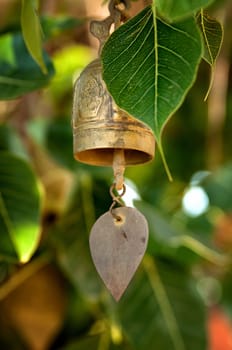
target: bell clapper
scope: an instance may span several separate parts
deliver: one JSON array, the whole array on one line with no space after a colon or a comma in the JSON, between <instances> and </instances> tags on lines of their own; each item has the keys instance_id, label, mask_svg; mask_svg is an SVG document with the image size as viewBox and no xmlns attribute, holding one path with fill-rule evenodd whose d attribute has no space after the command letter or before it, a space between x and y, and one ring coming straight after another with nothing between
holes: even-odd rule
<instances>
[{"instance_id":1,"label":"bell clapper","mask_svg":"<svg viewBox=\"0 0 232 350\"><path fill-rule=\"evenodd\" d=\"M125 156L124 151L123 149L116 149L114 150L113 159L113 169L115 185L116 190L119 191L123 188L124 182L125 161Z\"/></svg>"}]
</instances>

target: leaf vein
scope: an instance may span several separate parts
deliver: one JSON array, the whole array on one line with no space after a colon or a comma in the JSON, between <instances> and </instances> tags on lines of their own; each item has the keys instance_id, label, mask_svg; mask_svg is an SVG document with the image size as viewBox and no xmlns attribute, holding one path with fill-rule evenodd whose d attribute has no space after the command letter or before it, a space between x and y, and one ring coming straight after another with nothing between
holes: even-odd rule
<instances>
[{"instance_id":1,"label":"leaf vein","mask_svg":"<svg viewBox=\"0 0 232 350\"><path fill-rule=\"evenodd\" d=\"M106 62L105 66L107 70L115 61L117 61L124 53L129 50L132 45L137 41L137 39L143 31L145 27L149 21L151 16L151 13L147 18L143 26L140 27L137 34L134 38L130 43L129 45L125 47L126 48L122 50L119 55L118 55L107 64ZM125 37L125 35L122 36ZM145 15L144 18L146 17Z\"/></svg>"},{"instance_id":2,"label":"leaf vein","mask_svg":"<svg viewBox=\"0 0 232 350\"><path fill-rule=\"evenodd\" d=\"M183 35L189 39L190 39L196 43L198 43L197 39L189 34L188 32L181 30L181 29L171 25L171 24L161 21L161 22L165 24L165 26L169 27L170 29L182 34Z\"/></svg>"},{"instance_id":3,"label":"leaf vein","mask_svg":"<svg viewBox=\"0 0 232 350\"><path fill-rule=\"evenodd\" d=\"M129 85L132 80L136 75L140 69L144 66L146 62L150 57L153 53L152 50L146 58L141 65L142 66L138 66L138 67L135 71L131 76L129 80L128 80L126 85L122 88L118 96L118 99L120 99L120 97L125 89L128 88ZM136 86L138 86L139 85L141 80L143 80L143 76L141 76L136 82ZM146 75L148 71L154 67L152 65L146 73Z\"/></svg>"},{"instance_id":4,"label":"leaf vein","mask_svg":"<svg viewBox=\"0 0 232 350\"><path fill-rule=\"evenodd\" d=\"M183 89L181 87L178 83L171 79L166 76L166 75L160 73L157 75L164 79L168 81L178 88L180 91L181 93Z\"/></svg>"},{"instance_id":5,"label":"leaf vein","mask_svg":"<svg viewBox=\"0 0 232 350\"><path fill-rule=\"evenodd\" d=\"M111 81L111 85L112 83L126 68L134 59L141 51L140 51L146 42L153 28L152 29L152 25L151 27L146 35L146 36L138 48L135 52L130 58L125 65L123 65L119 71L115 74L113 79ZM138 71L140 67L138 67L137 71ZM116 61L118 58L117 56Z\"/></svg>"},{"instance_id":6,"label":"leaf vein","mask_svg":"<svg viewBox=\"0 0 232 350\"><path fill-rule=\"evenodd\" d=\"M186 60L180 55L176 52L170 49L169 48L159 44L158 47L159 47L164 50L167 51L173 55L178 58L189 68L191 67L188 61Z\"/></svg>"}]
</instances>

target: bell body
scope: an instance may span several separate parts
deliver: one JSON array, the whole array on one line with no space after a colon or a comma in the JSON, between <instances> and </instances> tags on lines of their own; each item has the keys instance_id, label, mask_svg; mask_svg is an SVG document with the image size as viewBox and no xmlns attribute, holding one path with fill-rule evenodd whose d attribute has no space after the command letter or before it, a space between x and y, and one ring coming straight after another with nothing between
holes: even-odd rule
<instances>
[{"instance_id":1,"label":"bell body","mask_svg":"<svg viewBox=\"0 0 232 350\"><path fill-rule=\"evenodd\" d=\"M118 107L109 93L102 78L102 71L100 59L96 59L85 68L76 82L74 90L73 115L72 119L74 147L74 157L78 160L85 163L93 165L112 166L115 149L124 150L125 165L132 165L141 164L151 160L154 156L155 146L154 136L151 130L145 124L134 118Z\"/></svg>"}]
</instances>

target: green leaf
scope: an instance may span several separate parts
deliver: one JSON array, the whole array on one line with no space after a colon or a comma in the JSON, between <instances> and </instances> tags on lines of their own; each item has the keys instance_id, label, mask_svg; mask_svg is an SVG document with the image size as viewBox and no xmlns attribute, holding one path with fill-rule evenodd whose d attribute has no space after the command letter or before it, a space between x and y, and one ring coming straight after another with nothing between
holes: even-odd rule
<instances>
[{"instance_id":1,"label":"green leaf","mask_svg":"<svg viewBox=\"0 0 232 350\"><path fill-rule=\"evenodd\" d=\"M189 16L193 14L198 10L203 7L205 7L209 5L213 0L154 0L155 5L156 5L159 12L163 17L171 21L174 21L179 19L183 17Z\"/></svg>"},{"instance_id":2,"label":"green leaf","mask_svg":"<svg viewBox=\"0 0 232 350\"><path fill-rule=\"evenodd\" d=\"M206 62L211 66L211 77L209 87L205 97L205 101L208 96L212 86L214 74L214 68L218 55L220 51L223 39L223 28L220 22L206 14L202 9L198 17L198 22L200 26L202 32L204 45L204 52L203 57Z\"/></svg>"},{"instance_id":3,"label":"green leaf","mask_svg":"<svg viewBox=\"0 0 232 350\"><path fill-rule=\"evenodd\" d=\"M55 37L61 34L65 31L76 28L81 25L82 25L87 21L85 20L72 17L64 16L59 16L53 17L45 15L41 17L41 24L44 35L46 39L50 38Z\"/></svg>"},{"instance_id":4,"label":"green leaf","mask_svg":"<svg viewBox=\"0 0 232 350\"><path fill-rule=\"evenodd\" d=\"M48 55L44 51L44 58L48 72L47 76L43 74L38 66L32 58L25 46L22 36L19 34L6 34L0 37L0 48L1 46L0 55L0 99L3 100L14 99L26 93L43 87L47 85L54 73L53 65Z\"/></svg>"},{"instance_id":5,"label":"green leaf","mask_svg":"<svg viewBox=\"0 0 232 350\"><path fill-rule=\"evenodd\" d=\"M222 276L225 278L223 278L221 288L222 286L222 295L221 300L220 300L223 306L227 313L230 317L232 320L232 302L231 298L232 288L232 275L231 270L229 270L226 275Z\"/></svg>"},{"instance_id":6,"label":"green leaf","mask_svg":"<svg viewBox=\"0 0 232 350\"><path fill-rule=\"evenodd\" d=\"M66 346L61 348L61 350L84 350L88 349L95 350L99 350L99 346L100 338L99 336L88 336L73 342L70 344Z\"/></svg>"},{"instance_id":7,"label":"green leaf","mask_svg":"<svg viewBox=\"0 0 232 350\"><path fill-rule=\"evenodd\" d=\"M38 184L34 174L28 164L19 158L16 157L7 152L0 152L0 156L1 160L0 165L0 221L1 241L2 243L2 237L7 243L6 251L4 251L4 247L1 242L0 252L3 254L12 254L12 246L14 249L20 262L24 263L29 260L37 247L40 234L40 205L41 195Z\"/></svg>"},{"instance_id":8,"label":"green leaf","mask_svg":"<svg viewBox=\"0 0 232 350\"><path fill-rule=\"evenodd\" d=\"M173 223L175 222L170 223L168 219L150 205L143 202L138 202L137 205L138 209L146 216L149 226L150 237L148 249L149 252L158 256L171 258L177 262L186 266L199 262L199 259L203 259L212 264L220 266L224 266L229 263L227 256L220 254L212 248L209 242L205 242L203 238L204 237L201 233L200 238L196 235L197 228L191 230L179 225Z\"/></svg>"},{"instance_id":9,"label":"green leaf","mask_svg":"<svg viewBox=\"0 0 232 350\"><path fill-rule=\"evenodd\" d=\"M207 14L202 10L199 15L198 20L203 35L204 45L204 54L203 58L207 61L206 62L212 66L214 65L220 51L221 45L222 45L223 35L223 28L220 22L215 19Z\"/></svg>"},{"instance_id":10,"label":"green leaf","mask_svg":"<svg viewBox=\"0 0 232 350\"><path fill-rule=\"evenodd\" d=\"M17 131L12 125L6 124L2 123L4 124L0 124L0 151L7 151L18 156L23 159L28 160L29 156L21 137Z\"/></svg>"},{"instance_id":11,"label":"green leaf","mask_svg":"<svg viewBox=\"0 0 232 350\"><path fill-rule=\"evenodd\" d=\"M76 341L75 341L61 349L59 350L85 350L89 349L94 350L131 350L131 348L129 348L123 344L124 345L116 345L110 342L110 335L104 333L107 333L105 332L99 335L91 336L90 335Z\"/></svg>"},{"instance_id":12,"label":"green leaf","mask_svg":"<svg viewBox=\"0 0 232 350\"><path fill-rule=\"evenodd\" d=\"M9 149L10 147L10 139L11 131L7 124L0 124L0 151L4 150L4 151Z\"/></svg>"},{"instance_id":13,"label":"green leaf","mask_svg":"<svg viewBox=\"0 0 232 350\"><path fill-rule=\"evenodd\" d=\"M75 159L72 151L73 147L73 136L72 131L70 125L70 115L67 117L59 117L55 118L47 123L47 125L42 125L41 131L39 130L40 126L34 119L30 125L30 133L33 138L36 139L36 133L40 132L45 139L41 144L46 147L47 150L56 162L60 164L63 167L65 167L73 171L73 170L82 169L92 173L92 175L97 174L100 176L111 178L112 174L112 170L110 168L100 167L93 167L79 162ZM1 134L1 128L0 130L0 136ZM1 140L0 145L1 147Z\"/></svg>"},{"instance_id":14,"label":"green leaf","mask_svg":"<svg viewBox=\"0 0 232 350\"><path fill-rule=\"evenodd\" d=\"M156 18L152 11L151 7L147 7L135 17L127 22L114 32L104 46L102 54L103 68L103 77L110 92L119 106L135 117L148 124L154 131L159 146L161 146L161 134L164 126L170 117L182 103L187 92L193 83L195 79L198 66L201 56L201 38L195 22L193 18L177 23L174 25L167 24Z\"/></svg>"},{"instance_id":15,"label":"green leaf","mask_svg":"<svg viewBox=\"0 0 232 350\"><path fill-rule=\"evenodd\" d=\"M61 118L57 118L50 123L46 131L46 146L49 152L54 158L55 160L63 166L67 167L73 170L74 169L81 165L74 158L72 150L73 148L73 140L72 131L70 125L70 118L65 118L59 117ZM59 146L62 142L62 147Z\"/></svg>"},{"instance_id":16,"label":"green leaf","mask_svg":"<svg viewBox=\"0 0 232 350\"><path fill-rule=\"evenodd\" d=\"M41 69L44 74L48 73L46 65L43 57L42 42L42 32L38 15L37 13L38 9L38 0L22 0L21 20L21 24L23 36L28 50L35 61Z\"/></svg>"},{"instance_id":17,"label":"green leaf","mask_svg":"<svg viewBox=\"0 0 232 350\"><path fill-rule=\"evenodd\" d=\"M232 209L232 200L231 202L232 194L232 185L231 187L232 179L232 164L231 162L226 165L220 168L207 178L204 184L204 188L206 191L210 201L211 206L219 208L227 213L231 213Z\"/></svg>"},{"instance_id":18,"label":"green leaf","mask_svg":"<svg viewBox=\"0 0 232 350\"><path fill-rule=\"evenodd\" d=\"M156 264L151 257L147 256L144 261L144 272L140 269L137 273L128 290L121 300L119 306L119 317L124 331L131 342L135 350L154 349L154 345L157 350L165 349L174 350L203 350L207 349L206 342L205 317L204 306L202 301L196 290L195 283L189 272L182 268L172 262L160 262Z\"/></svg>"},{"instance_id":19,"label":"green leaf","mask_svg":"<svg viewBox=\"0 0 232 350\"><path fill-rule=\"evenodd\" d=\"M90 230L95 220L95 213L93 199L93 185L90 176L84 173L79 175L74 193L72 193L72 200L69 207L60 220L55 230L54 243L57 247L58 259L64 272L83 297L88 300L95 301L98 299L104 287L97 273L91 258L89 247L89 242L88 238Z\"/></svg>"}]
</instances>

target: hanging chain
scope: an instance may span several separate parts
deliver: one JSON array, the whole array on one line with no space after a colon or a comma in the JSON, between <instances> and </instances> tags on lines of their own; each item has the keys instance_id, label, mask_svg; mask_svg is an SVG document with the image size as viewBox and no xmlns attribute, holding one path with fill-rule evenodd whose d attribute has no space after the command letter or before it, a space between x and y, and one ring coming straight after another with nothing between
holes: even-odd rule
<instances>
[{"instance_id":1,"label":"hanging chain","mask_svg":"<svg viewBox=\"0 0 232 350\"><path fill-rule=\"evenodd\" d=\"M113 201L111 205L109 210L114 219L119 222L120 220L121 222L121 217L114 212L114 209L116 205L122 206L126 206L125 205L122 199L122 198L126 191L126 186L127 185L123 184L122 191L121 193L118 192L116 186L115 182L114 184L111 185L110 190L110 194L112 198Z\"/></svg>"}]
</instances>

